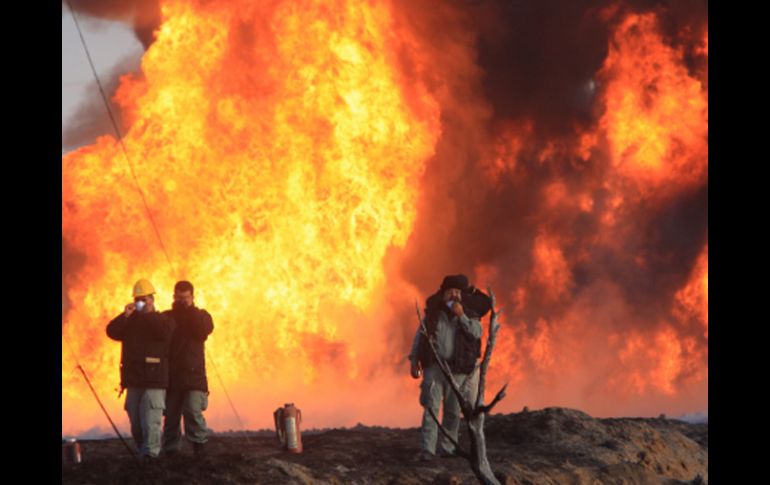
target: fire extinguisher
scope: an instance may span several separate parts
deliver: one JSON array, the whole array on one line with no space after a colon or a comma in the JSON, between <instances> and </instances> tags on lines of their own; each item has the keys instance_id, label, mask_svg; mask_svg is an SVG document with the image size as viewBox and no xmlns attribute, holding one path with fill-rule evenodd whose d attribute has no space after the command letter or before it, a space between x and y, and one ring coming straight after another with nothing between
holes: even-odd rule
<instances>
[{"instance_id":1,"label":"fire extinguisher","mask_svg":"<svg viewBox=\"0 0 770 485\"><path fill-rule=\"evenodd\" d=\"M283 408L278 408L274 413L274 417L277 436L284 450L294 453L302 453L302 446L300 426L301 420L301 411L295 407L293 403L286 403Z\"/></svg>"}]
</instances>

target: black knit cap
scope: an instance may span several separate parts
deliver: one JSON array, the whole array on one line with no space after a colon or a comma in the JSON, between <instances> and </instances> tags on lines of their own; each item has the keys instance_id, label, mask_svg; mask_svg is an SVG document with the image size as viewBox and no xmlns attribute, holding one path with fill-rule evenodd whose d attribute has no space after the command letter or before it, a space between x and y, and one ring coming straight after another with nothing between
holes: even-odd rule
<instances>
[{"instance_id":1,"label":"black knit cap","mask_svg":"<svg viewBox=\"0 0 770 485\"><path fill-rule=\"evenodd\" d=\"M440 290L442 292L452 288L459 289L462 291L468 290L469 283L468 278L462 274L456 275L449 275L445 277L441 285Z\"/></svg>"}]
</instances>

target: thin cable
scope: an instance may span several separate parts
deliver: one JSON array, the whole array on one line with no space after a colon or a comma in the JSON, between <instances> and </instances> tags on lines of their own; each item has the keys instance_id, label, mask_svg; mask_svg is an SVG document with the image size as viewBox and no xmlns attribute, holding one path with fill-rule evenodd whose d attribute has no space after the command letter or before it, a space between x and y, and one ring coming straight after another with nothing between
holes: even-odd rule
<instances>
[{"instance_id":1,"label":"thin cable","mask_svg":"<svg viewBox=\"0 0 770 485\"><path fill-rule=\"evenodd\" d=\"M214 372L218 379L227 399L236 418L239 424L244 431L246 431L245 427L227 391L223 381L219 373L215 362L211 353L209 353L209 358L213 366Z\"/></svg>"},{"instance_id":2,"label":"thin cable","mask_svg":"<svg viewBox=\"0 0 770 485\"><path fill-rule=\"evenodd\" d=\"M82 374L87 384L98 403L111 425L116 434L127 450L136 460L138 458L134 451L129 446L124 439L98 396L78 358L65 333L61 334L64 338L67 345L75 360L77 367Z\"/></svg>"}]
</instances>

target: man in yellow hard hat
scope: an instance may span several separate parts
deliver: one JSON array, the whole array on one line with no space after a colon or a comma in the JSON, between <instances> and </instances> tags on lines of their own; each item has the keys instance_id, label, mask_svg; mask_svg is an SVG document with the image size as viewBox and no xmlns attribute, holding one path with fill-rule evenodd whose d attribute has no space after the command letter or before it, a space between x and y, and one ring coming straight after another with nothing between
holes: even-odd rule
<instances>
[{"instance_id":1,"label":"man in yellow hard hat","mask_svg":"<svg viewBox=\"0 0 770 485\"><path fill-rule=\"evenodd\" d=\"M132 435L142 457L157 458L161 448L161 422L165 405L166 391L168 384L169 363L168 358L170 342L174 327L174 322L172 318L156 311L154 305L155 290L149 280L141 279L133 287L133 302L126 305L123 312L109 323L106 330L109 337L122 343L121 356L121 389L127 389L125 406L130 422Z\"/></svg>"}]
</instances>

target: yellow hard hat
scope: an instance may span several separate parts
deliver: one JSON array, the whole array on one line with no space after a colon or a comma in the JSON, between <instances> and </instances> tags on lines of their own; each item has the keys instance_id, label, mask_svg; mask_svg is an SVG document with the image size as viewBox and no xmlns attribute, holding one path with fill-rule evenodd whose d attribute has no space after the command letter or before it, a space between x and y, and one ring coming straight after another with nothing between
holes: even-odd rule
<instances>
[{"instance_id":1,"label":"yellow hard hat","mask_svg":"<svg viewBox=\"0 0 770 485\"><path fill-rule=\"evenodd\" d=\"M145 279L139 279L135 284L133 288L133 298L152 295L155 293L155 289L149 281Z\"/></svg>"}]
</instances>

